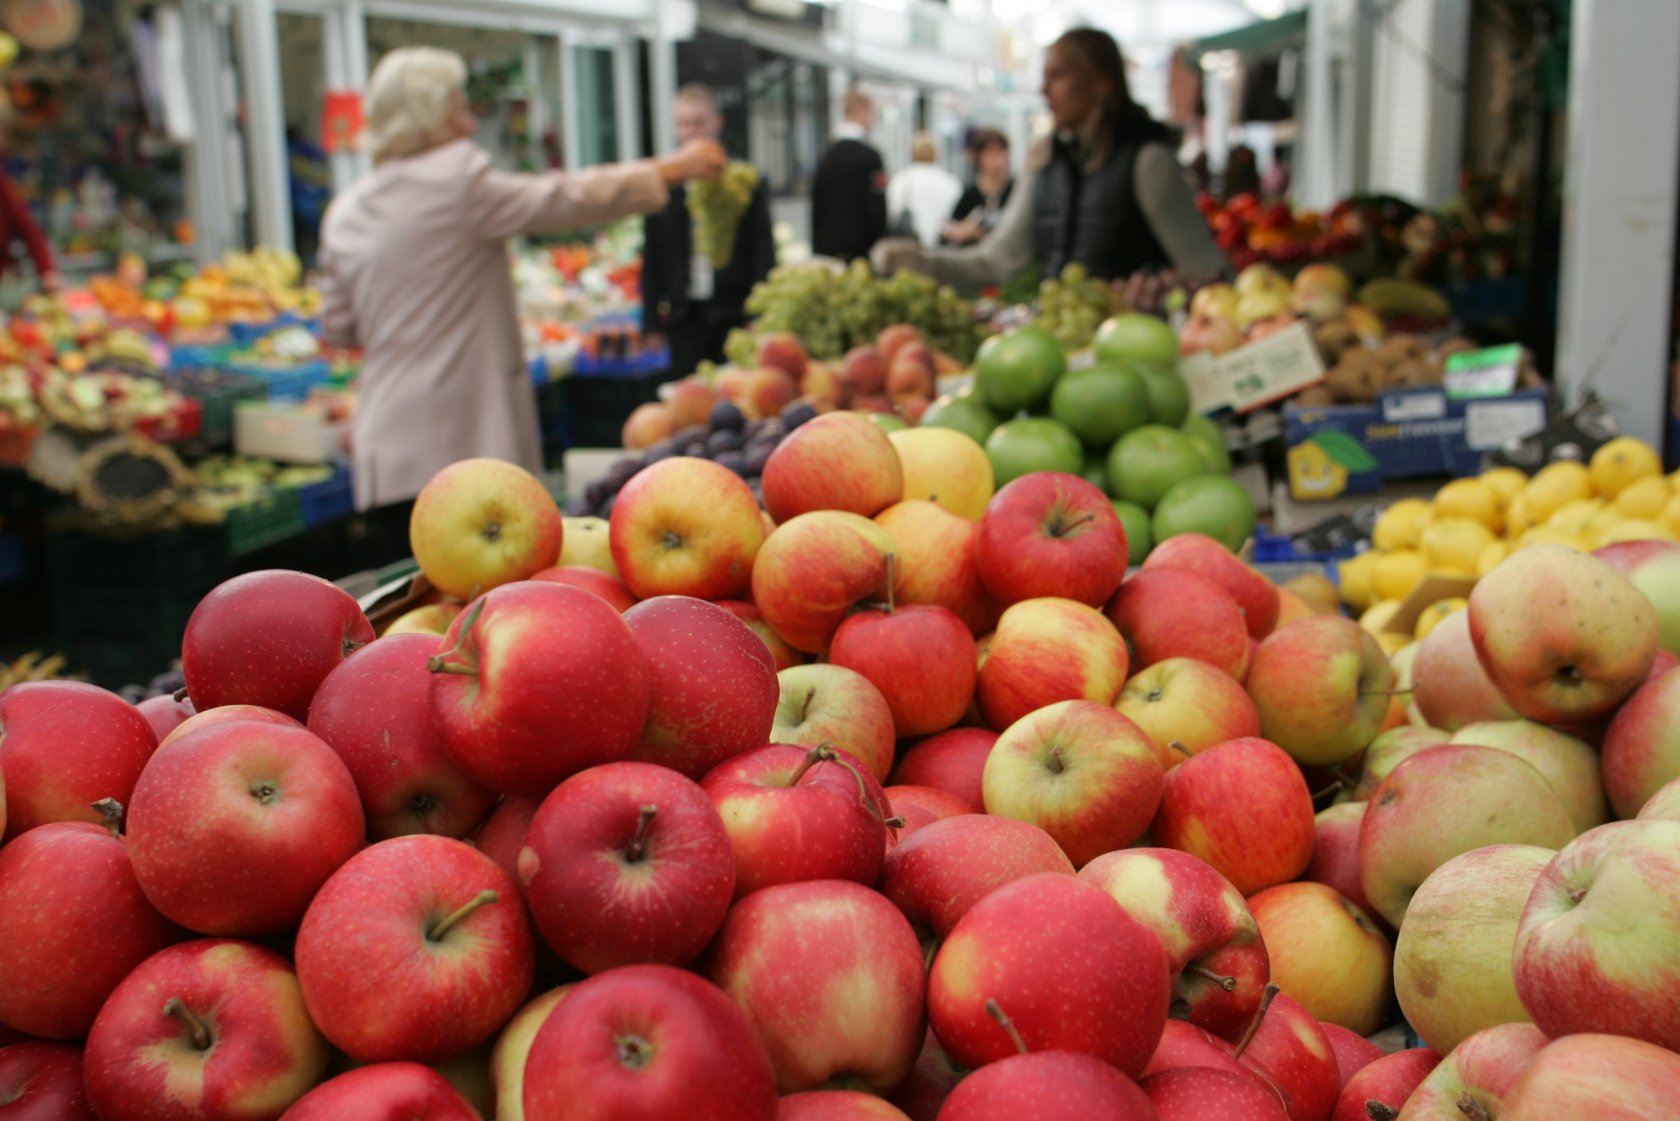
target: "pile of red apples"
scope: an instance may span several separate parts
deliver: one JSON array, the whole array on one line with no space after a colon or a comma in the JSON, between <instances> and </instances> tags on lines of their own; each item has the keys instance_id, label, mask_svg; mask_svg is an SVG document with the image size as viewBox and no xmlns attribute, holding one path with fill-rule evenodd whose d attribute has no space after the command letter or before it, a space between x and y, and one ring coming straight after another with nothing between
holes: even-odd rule
<instances>
[{"instance_id":1,"label":"pile of red apples","mask_svg":"<svg viewBox=\"0 0 1680 1121\"><path fill-rule=\"evenodd\" d=\"M429 582L465 603L445 634L377 634L353 598L322 579L283 570L238 576L203 599L182 637L185 696L133 705L85 683L19 684L0 697L0 1121L1370 1121L1642 1121L1680 1116L1680 692L1668 612L1620 570L1662 559L1525 548L1481 581L1467 608L1392 661L1354 621L1311 611L1208 537L1173 537L1128 575L1125 533L1106 497L1083 479L1045 472L1015 480L967 517L906 488L888 438L861 416L831 413L796 430L766 467L767 515L737 475L704 459L670 458L637 474L612 508L608 554L593 569L555 568L566 529L549 493L515 466L475 459L440 472L416 502L411 541ZM1423 1044L1388 1054L1366 1038L1404 1021Z\"/></svg>"}]
</instances>

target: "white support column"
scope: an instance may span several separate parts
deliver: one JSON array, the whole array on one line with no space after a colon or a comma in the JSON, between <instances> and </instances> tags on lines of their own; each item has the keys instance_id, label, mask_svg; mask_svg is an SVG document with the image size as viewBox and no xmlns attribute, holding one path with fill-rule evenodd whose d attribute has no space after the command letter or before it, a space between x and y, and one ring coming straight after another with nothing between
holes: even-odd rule
<instances>
[{"instance_id":1,"label":"white support column","mask_svg":"<svg viewBox=\"0 0 1680 1121\"><path fill-rule=\"evenodd\" d=\"M1611 407L1622 431L1660 448L1664 445L1674 267L1677 168L1680 164L1680 4L1628 4L1623 0L1575 0L1572 28L1557 377L1571 401L1582 387L1594 388Z\"/></svg>"},{"instance_id":2,"label":"white support column","mask_svg":"<svg viewBox=\"0 0 1680 1121\"><path fill-rule=\"evenodd\" d=\"M626 36L614 45L612 53L613 59L616 120L616 128L619 139L617 157L618 161L629 161L643 156L640 122L639 67L634 41Z\"/></svg>"},{"instance_id":3,"label":"white support column","mask_svg":"<svg viewBox=\"0 0 1680 1121\"><path fill-rule=\"evenodd\" d=\"M544 97L543 54L540 44L535 36L529 36L524 49L523 66L525 80L528 90L527 115L527 137L534 153L540 152L541 140L547 125L547 109Z\"/></svg>"},{"instance_id":4,"label":"white support column","mask_svg":"<svg viewBox=\"0 0 1680 1121\"><path fill-rule=\"evenodd\" d=\"M214 14L202 0L188 0L181 9L187 66L187 78L195 113L195 135L186 152L188 212L195 230L194 257L202 264L217 259L237 242L230 196L227 168L231 156L226 142L226 115L221 96L221 78L226 52Z\"/></svg>"},{"instance_id":5,"label":"white support column","mask_svg":"<svg viewBox=\"0 0 1680 1121\"><path fill-rule=\"evenodd\" d=\"M671 151L675 146L674 126L670 109L674 101L677 87L677 60L675 39L693 35L694 12L692 4L680 6L676 0L658 0L653 34L649 41L649 94L652 103L651 114L655 155ZM678 25L687 23L686 32Z\"/></svg>"},{"instance_id":6,"label":"white support column","mask_svg":"<svg viewBox=\"0 0 1680 1121\"><path fill-rule=\"evenodd\" d=\"M348 84L346 88L365 91L370 71L367 46L367 17L363 0L344 0L337 17L342 28L342 39ZM355 177L369 174L373 167L371 154L359 149L352 156Z\"/></svg>"},{"instance_id":7,"label":"white support column","mask_svg":"<svg viewBox=\"0 0 1680 1121\"><path fill-rule=\"evenodd\" d=\"M237 8L241 51L241 81L245 113L245 142L250 155L251 185L256 239L262 244L288 250L293 247L290 213L275 6L273 0L247 0Z\"/></svg>"},{"instance_id":8,"label":"white support column","mask_svg":"<svg viewBox=\"0 0 1680 1121\"><path fill-rule=\"evenodd\" d=\"M324 87L328 91L340 91L361 88L362 83L351 75L348 64L344 23L338 12L328 12L322 16L322 35ZM347 190L357 174L356 159L354 152L339 150L328 156L334 194Z\"/></svg>"},{"instance_id":9,"label":"white support column","mask_svg":"<svg viewBox=\"0 0 1680 1121\"><path fill-rule=\"evenodd\" d=\"M563 32L558 38L558 72L560 83L560 126L563 163L566 171L576 171L581 169L580 121L579 91L574 36Z\"/></svg>"}]
</instances>

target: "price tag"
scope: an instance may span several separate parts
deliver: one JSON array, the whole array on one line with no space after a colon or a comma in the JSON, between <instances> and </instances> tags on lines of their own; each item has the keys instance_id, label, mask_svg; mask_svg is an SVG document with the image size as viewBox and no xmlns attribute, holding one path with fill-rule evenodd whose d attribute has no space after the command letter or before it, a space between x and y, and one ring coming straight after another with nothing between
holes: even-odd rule
<instances>
[{"instance_id":1,"label":"price tag","mask_svg":"<svg viewBox=\"0 0 1680 1121\"><path fill-rule=\"evenodd\" d=\"M1249 412L1325 380L1326 372L1318 348L1306 324L1298 323L1266 337L1233 350L1219 358L1217 374L1232 407L1239 413Z\"/></svg>"},{"instance_id":2,"label":"price tag","mask_svg":"<svg viewBox=\"0 0 1680 1121\"><path fill-rule=\"evenodd\" d=\"M1508 396L1516 387L1522 355L1521 344L1509 344L1477 351L1457 353L1449 357L1445 365L1444 388L1448 398L1461 399Z\"/></svg>"},{"instance_id":3,"label":"price tag","mask_svg":"<svg viewBox=\"0 0 1680 1121\"><path fill-rule=\"evenodd\" d=\"M1189 391L1193 410L1203 415L1229 407L1233 404L1224 382L1220 377L1217 357L1206 351L1198 351L1181 356L1177 368Z\"/></svg>"}]
</instances>

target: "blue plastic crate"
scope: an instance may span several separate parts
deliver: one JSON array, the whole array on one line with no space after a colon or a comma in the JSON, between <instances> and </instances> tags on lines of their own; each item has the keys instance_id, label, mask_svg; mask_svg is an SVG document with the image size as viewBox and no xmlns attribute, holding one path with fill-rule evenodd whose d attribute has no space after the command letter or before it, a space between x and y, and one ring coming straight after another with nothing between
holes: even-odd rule
<instances>
[{"instance_id":1,"label":"blue plastic crate","mask_svg":"<svg viewBox=\"0 0 1680 1121\"><path fill-rule=\"evenodd\" d=\"M269 399L274 400L305 400L314 387L331 385L331 365L323 359L284 367L274 367L253 363L230 362L221 367L228 372L259 379L269 386Z\"/></svg>"},{"instance_id":2,"label":"blue plastic crate","mask_svg":"<svg viewBox=\"0 0 1680 1121\"><path fill-rule=\"evenodd\" d=\"M307 319L291 313L284 313L268 321L260 323L248 322L237 322L229 324L230 340L236 348L244 349L254 346L263 339L283 329L294 327L301 327L318 334L319 320Z\"/></svg>"},{"instance_id":3,"label":"blue plastic crate","mask_svg":"<svg viewBox=\"0 0 1680 1121\"><path fill-rule=\"evenodd\" d=\"M171 348L170 355L170 368L176 370L192 369L221 368L231 359L233 347L228 344L214 345L184 345Z\"/></svg>"},{"instance_id":4,"label":"blue plastic crate","mask_svg":"<svg viewBox=\"0 0 1680 1121\"><path fill-rule=\"evenodd\" d=\"M354 512L354 493L352 475L346 467L336 467L334 476L328 480L300 488L299 495L304 526L311 527L347 517Z\"/></svg>"},{"instance_id":5,"label":"blue plastic crate","mask_svg":"<svg viewBox=\"0 0 1680 1121\"><path fill-rule=\"evenodd\" d=\"M1313 552L1300 549L1292 537L1271 534L1258 529L1255 534L1252 561L1265 564L1312 563L1329 565L1336 561L1352 558L1359 551L1356 545L1324 552Z\"/></svg>"},{"instance_id":6,"label":"blue plastic crate","mask_svg":"<svg viewBox=\"0 0 1680 1121\"><path fill-rule=\"evenodd\" d=\"M638 376L663 371L669 367L669 354L663 351L649 349L632 358L603 358L586 354L579 355L573 372L575 376L613 377L618 376Z\"/></svg>"}]
</instances>

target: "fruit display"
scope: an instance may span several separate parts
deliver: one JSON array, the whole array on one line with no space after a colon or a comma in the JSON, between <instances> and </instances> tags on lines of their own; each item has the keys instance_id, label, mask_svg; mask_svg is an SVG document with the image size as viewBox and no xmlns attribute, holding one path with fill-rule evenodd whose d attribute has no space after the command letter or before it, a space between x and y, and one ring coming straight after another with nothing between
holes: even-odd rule
<instances>
[{"instance_id":1,"label":"fruit display","mask_svg":"<svg viewBox=\"0 0 1680 1121\"><path fill-rule=\"evenodd\" d=\"M1089 276L1083 267L1074 262L1065 267L1059 277L1044 280L1039 286L1033 322L1051 333L1069 351L1085 349L1093 342L1098 327L1115 313L1125 309L1117 302L1114 290L1108 285Z\"/></svg>"},{"instance_id":2,"label":"fruit display","mask_svg":"<svg viewBox=\"0 0 1680 1121\"><path fill-rule=\"evenodd\" d=\"M797 333L812 357L825 360L839 359L855 347L873 343L890 326L901 324L916 328L932 347L966 364L978 347L982 333L971 302L926 278L906 271L887 278L876 278L864 261L837 271L819 263L780 266L753 290L745 307L756 319L752 327L732 332L727 348L728 357L736 366L749 367L755 362L763 335Z\"/></svg>"},{"instance_id":3,"label":"fruit display","mask_svg":"<svg viewBox=\"0 0 1680 1121\"><path fill-rule=\"evenodd\" d=\"M538 479L505 462L469 459L438 473L416 500L410 537L422 574L395 617L303 572L258 571L227 581L200 601L181 637L181 693L133 703L85 683L33 680L1 692L0 995L0 1092L23 1086L56 1117L140 1121L206 1114L201 1102L255 1102L214 1116L665 1119L984 1118L1307 1121L1448 1115L1587 1121L1612 1100L1630 1117L1666 1117L1680 1092L1680 1030L1664 979L1680 967L1680 659L1680 543L1629 541L1588 553L1520 541L1417 646L1391 654L1308 580L1280 587L1211 535L1178 533L1130 572L1128 526L1099 488L1076 473L1038 469L976 492L967 436L932 427L886 433L865 415L837 409L784 431L761 472L762 507L742 475L711 459L671 453L635 473L600 520L566 518ZM1052 394L1059 380L1030 334L990 393ZM1624 444L1585 469L1622 495L1652 475ZM1426 1042L1390 1055L1362 1038L1403 1020ZM1104 337L1144 347L1148 329L1119 323ZM1455 492L1442 509L1468 511L1482 495Z\"/></svg>"},{"instance_id":4,"label":"fruit display","mask_svg":"<svg viewBox=\"0 0 1680 1121\"><path fill-rule=\"evenodd\" d=\"M1197 205L1207 219L1216 243L1238 269L1261 263L1285 266L1349 255L1365 244L1367 219L1349 202L1340 203L1327 212L1293 211L1287 203L1277 201L1267 204L1257 194L1241 193L1221 202L1208 192L1197 195Z\"/></svg>"}]
</instances>

